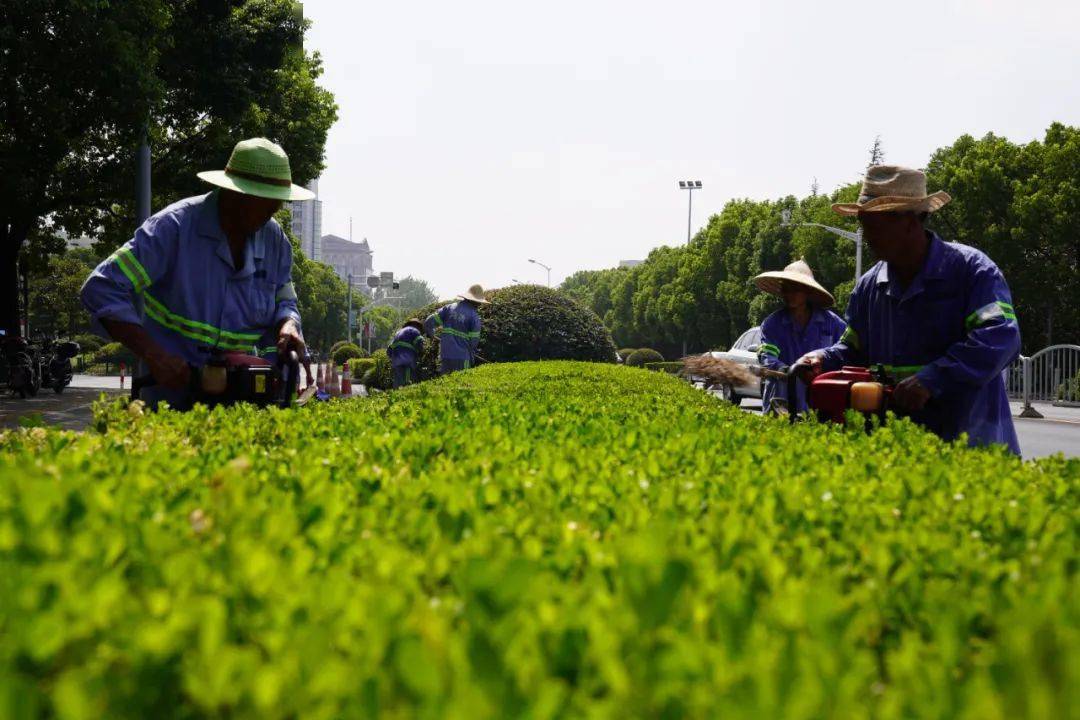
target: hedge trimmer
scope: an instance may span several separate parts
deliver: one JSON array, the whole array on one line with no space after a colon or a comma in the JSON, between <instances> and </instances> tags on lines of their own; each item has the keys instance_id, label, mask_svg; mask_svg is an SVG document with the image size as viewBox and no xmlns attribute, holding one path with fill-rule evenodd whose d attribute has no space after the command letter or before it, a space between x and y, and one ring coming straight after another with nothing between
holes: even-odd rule
<instances>
[{"instance_id":1,"label":"hedge trimmer","mask_svg":"<svg viewBox=\"0 0 1080 720\"><path fill-rule=\"evenodd\" d=\"M876 414L883 423L886 412L893 409L892 397L896 381L882 366L876 366L872 368L845 366L839 370L822 373L812 379L806 393L808 407L815 411L819 420L843 424L847 410L852 409L862 413L868 418ZM798 376L792 369L778 370L763 368L759 371L762 376L787 382L787 412L790 420L793 424L799 418L799 412L790 399L796 397Z\"/></svg>"},{"instance_id":2,"label":"hedge trimmer","mask_svg":"<svg viewBox=\"0 0 1080 720\"><path fill-rule=\"evenodd\" d=\"M300 371L300 360L295 350L278 354L276 364L259 357L238 353L217 353L202 367L192 366L188 389L194 401L208 406L229 405L245 402L261 407L303 405L315 395L317 387L313 385L306 388L298 395ZM152 375L146 375L132 380L131 400L138 399L141 389L158 385Z\"/></svg>"}]
</instances>

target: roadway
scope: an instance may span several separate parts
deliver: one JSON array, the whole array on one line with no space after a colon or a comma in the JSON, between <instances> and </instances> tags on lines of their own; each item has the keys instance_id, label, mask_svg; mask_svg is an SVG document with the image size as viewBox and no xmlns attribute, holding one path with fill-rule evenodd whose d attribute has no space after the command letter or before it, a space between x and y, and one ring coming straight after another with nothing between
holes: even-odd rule
<instances>
[{"instance_id":1,"label":"roadway","mask_svg":"<svg viewBox=\"0 0 1080 720\"><path fill-rule=\"evenodd\" d=\"M1055 407L1049 404L1036 404L1036 408L1044 415L1044 419L1030 419L1018 417L1022 407L1020 403L1012 403L1014 420L1022 455L1026 459L1045 457L1060 452L1067 457L1080 458L1080 408ZM744 399L741 406L745 411L761 413L761 404L759 400Z\"/></svg>"}]
</instances>

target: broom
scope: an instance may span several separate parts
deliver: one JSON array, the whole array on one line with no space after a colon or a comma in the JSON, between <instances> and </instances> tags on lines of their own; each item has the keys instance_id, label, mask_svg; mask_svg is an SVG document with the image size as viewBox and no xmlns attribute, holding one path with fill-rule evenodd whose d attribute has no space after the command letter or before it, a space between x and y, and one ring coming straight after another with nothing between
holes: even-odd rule
<instances>
[{"instance_id":1,"label":"broom","mask_svg":"<svg viewBox=\"0 0 1080 720\"><path fill-rule=\"evenodd\" d=\"M745 366L733 361L714 357L707 354L690 356L683 358L683 374L700 378L704 380L707 387L724 385L739 386L752 385L757 383L758 377Z\"/></svg>"}]
</instances>

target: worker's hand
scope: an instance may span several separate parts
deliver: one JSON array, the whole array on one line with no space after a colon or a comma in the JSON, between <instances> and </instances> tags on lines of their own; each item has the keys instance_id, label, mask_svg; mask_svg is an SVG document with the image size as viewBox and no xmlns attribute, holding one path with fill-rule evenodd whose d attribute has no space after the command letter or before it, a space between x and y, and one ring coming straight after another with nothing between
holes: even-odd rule
<instances>
[{"instance_id":1,"label":"worker's hand","mask_svg":"<svg viewBox=\"0 0 1080 720\"><path fill-rule=\"evenodd\" d=\"M898 383L893 391L893 401L902 409L911 412L921 411L931 397L931 393L921 382L917 376L912 376Z\"/></svg>"},{"instance_id":2,"label":"worker's hand","mask_svg":"<svg viewBox=\"0 0 1080 720\"><path fill-rule=\"evenodd\" d=\"M297 323L292 319L287 319L281 326L278 332L277 348L279 353L283 354L291 350L295 350L300 357L304 357L306 346Z\"/></svg>"},{"instance_id":3,"label":"worker's hand","mask_svg":"<svg viewBox=\"0 0 1080 720\"><path fill-rule=\"evenodd\" d=\"M809 352L802 356L795 364L791 366L791 372L795 373L804 383L809 384L813 378L822 373L822 359L820 354L816 352Z\"/></svg>"},{"instance_id":4,"label":"worker's hand","mask_svg":"<svg viewBox=\"0 0 1080 720\"><path fill-rule=\"evenodd\" d=\"M159 349L154 349L144 354L144 359L148 366L152 375L159 385L173 389L183 389L187 387L190 380L190 367L182 358Z\"/></svg>"}]
</instances>

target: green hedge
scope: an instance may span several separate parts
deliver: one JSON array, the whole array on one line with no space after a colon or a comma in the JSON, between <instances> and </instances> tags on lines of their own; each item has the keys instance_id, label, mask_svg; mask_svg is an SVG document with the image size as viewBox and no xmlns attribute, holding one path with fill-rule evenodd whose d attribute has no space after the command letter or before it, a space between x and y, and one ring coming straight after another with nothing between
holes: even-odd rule
<instances>
[{"instance_id":1,"label":"green hedge","mask_svg":"<svg viewBox=\"0 0 1080 720\"><path fill-rule=\"evenodd\" d=\"M740 412L672 377L598 364L551 362L487 366L394 393L285 411L240 408L147 415L115 405L85 434L37 428L0 433L0 717L388 717L1063 718L1075 713L1079 662L1080 461L1022 462L999 450L979 451L943 444L905 420L868 435L831 426L797 425Z\"/></svg>"},{"instance_id":2,"label":"green hedge","mask_svg":"<svg viewBox=\"0 0 1080 720\"><path fill-rule=\"evenodd\" d=\"M389 390L392 386L392 368L386 349L380 349L372 354L372 366L366 370L363 376L363 383L368 389Z\"/></svg>"},{"instance_id":3,"label":"green hedge","mask_svg":"<svg viewBox=\"0 0 1080 720\"><path fill-rule=\"evenodd\" d=\"M80 344L80 352L83 354L92 354L99 350L106 344L106 340L96 335L88 333L74 335L71 339Z\"/></svg>"},{"instance_id":4,"label":"green hedge","mask_svg":"<svg viewBox=\"0 0 1080 720\"><path fill-rule=\"evenodd\" d=\"M648 363L664 362L664 358L662 354L657 351L650 348L643 348L634 351L624 361L626 365L633 367L642 367Z\"/></svg>"},{"instance_id":5,"label":"green hedge","mask_svg":"<svg viewBox=\"0 0 1080 720\"><path fill-rule=\"evenodd\" d=\"M646 362L643 367L648 370L661 371L670 374L676 375L682 372L684 366L681 361L666 361L662 362Z\"/></svg>"},{"instance_id":6,"label":"green hedge","mask_svg":"<svg viewBox=\"0 0 1080 720\"><path fill-rule=\"evenodd\" d=\"M350 360L368 357L368 353L358 346L352 343L338 343L330 354L332 362L339 366L343 365L346 360Z\"/></svg>"},{"instance_id":7,"label":"green hedge","mask_svg":"<svg viewBox=\"0 0 1080 720\"><path fill-rule=\"evenodd\" d=\"M628 359L631 354L637 350L637 348L625 348L617 350L617 353L620 359L624 362Z\"/></svg>"},{"instance_id":8,"label":"green hedge","mask_svg":"<svg viewBox=\"0 0 1080 720\"><path fill-rule=\"evenodd\" d=\"M104 345L92 354L92 362L95 364L102 364L117 365L121 362L124 362L129 370L134 366L137 360L133 353L125 346L118 342L112 342Z\"/></svg>"}]
</instances>

